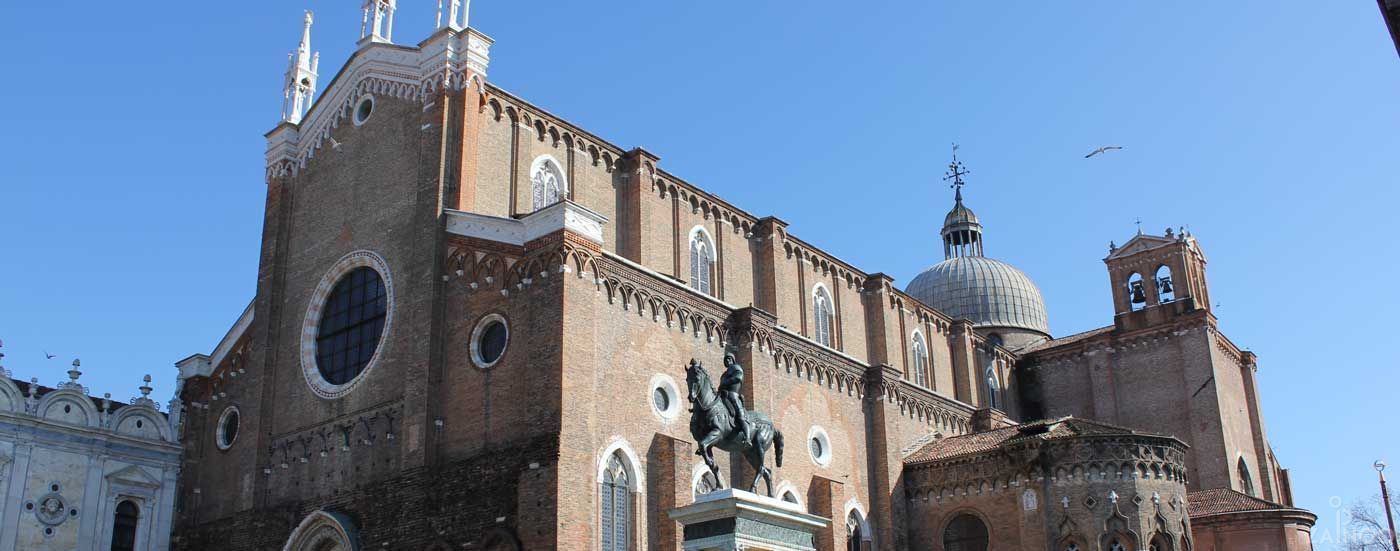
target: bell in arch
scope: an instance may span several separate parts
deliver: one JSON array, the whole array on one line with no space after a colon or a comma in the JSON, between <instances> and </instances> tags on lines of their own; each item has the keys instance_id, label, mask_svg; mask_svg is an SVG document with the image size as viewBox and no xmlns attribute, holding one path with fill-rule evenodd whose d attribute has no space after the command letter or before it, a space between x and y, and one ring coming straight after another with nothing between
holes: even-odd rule
<instances>
[{"instance_id":1,"label":"bell in arch","mask_svg":"<svg viewBox=\"0 0 1400 551\"><path fill-rule=\"evenodd\" d=\"M1131 285L1131 302L1134 304L1144 304L1146 301L1145 293L1141 281L1134 281Z\"/></svg>"},{"instance_id":2,"label":"bell in arch","mask_svg":"<svg viewBox=\"0 0 1400 551\"><path fill-rule=\"evenodd\" d=\"M1162 294L1173 293L1174 291L1170 275L1165 277L1159 278L1159 289Z\"/></svg>"}]
</instances>

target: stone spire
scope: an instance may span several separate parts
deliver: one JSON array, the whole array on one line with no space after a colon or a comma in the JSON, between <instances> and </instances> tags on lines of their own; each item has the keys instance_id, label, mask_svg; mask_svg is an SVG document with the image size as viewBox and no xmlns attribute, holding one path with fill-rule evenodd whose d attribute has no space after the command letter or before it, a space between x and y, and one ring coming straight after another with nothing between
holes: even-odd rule
<instances>
[{"instance_id":1,"label":"stone spire","mask_svg":"<svg viewBox=\"0 0 1400 551\"><path fill-rule=\"evenodd\" d=\"M361 46L371 43L392 43L392 36L394 13L396 9L396 0L364 0L362 7L362 25L360 42Z\"/></svg>"},{"instance_id":2,"label":"stone spire","mask_svg":"<svg viewBox=\"0 0 1400 551\"><path fill-rule=\"evenodd\" d=\"M440 29L445 27L458 31L468 29L469 15L471 0L439 0L438 5L436 27ZM446 13L446 21L444 21L444 10L445 6L447 10Z\"/></svg>"},{"instance_id":3,"label":"stone spire","mask_svg":"<svg viewBox=\"0 0 1400 551\"><path fill-rule=\"evenodd\" d=\"M297 50L289 54L289 62L284 85L284 103L281 120L294 124L299 124L311 106L315 92L320 53L311 53L311 29L313 22L313 13L308 10L304 16L303 34Z\"/></svg>"}]
</instances>

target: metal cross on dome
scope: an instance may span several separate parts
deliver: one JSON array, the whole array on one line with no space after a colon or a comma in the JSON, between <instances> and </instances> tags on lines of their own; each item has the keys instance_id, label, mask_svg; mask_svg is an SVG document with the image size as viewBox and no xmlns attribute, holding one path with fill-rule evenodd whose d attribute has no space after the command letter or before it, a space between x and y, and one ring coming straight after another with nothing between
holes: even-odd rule
<instances>
[{"instance_id":1,"label":"metal cross on dome","mask_svg":"<svg viewBox=\"0 0 1400 551\"><path fill-rule=\"evenodd\" d=\"M961 201L961 187L965 185L962 177L970 173L962 162L958 160L956 155L959 148L958 144L952 144L952 160L949 165L949 170L943 179L945 181L952 181L951 187L956 190L956 199Z\"/></svg>"}]
</instances>

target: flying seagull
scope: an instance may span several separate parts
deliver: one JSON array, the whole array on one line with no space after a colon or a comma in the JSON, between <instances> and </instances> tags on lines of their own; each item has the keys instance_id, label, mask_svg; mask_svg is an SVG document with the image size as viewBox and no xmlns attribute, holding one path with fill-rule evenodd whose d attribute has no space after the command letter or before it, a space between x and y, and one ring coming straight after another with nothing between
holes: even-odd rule
<instances>
[{"instance_id":1,"label":"flying seagull","mask_svg":"<svg viewBox=\"0 0 1400 551\"><path fill-rule=\"evenodd\" d=\"M46 360L49 359L56 357L56 355L47 353L48 352L44 351L45 357L46 355Z\"/></svg>"},{"instance_id":2,"label":"flying seagull","mask_svg":"<svg viewBox=\"0 0 1400 551\"><path fill-rule=\"evenodd\" d=\"M1086 155L1084 158L1090 158L1100 154L1102 154L1112 150L1120 150L1124 148L1120 146L1105 146L1097 149Z\"/></svg>"},{"instance_id":3,"label":"flying seagull","mask_svg":"<svg viewBox=\"0 0 1400 551\"><path fill-rule=\"evenodd\" d=\"M333 150L339 151L343 143L336 141L333 137L327 136L327 138L330 142Z\"/></svg>"}]
</instances>

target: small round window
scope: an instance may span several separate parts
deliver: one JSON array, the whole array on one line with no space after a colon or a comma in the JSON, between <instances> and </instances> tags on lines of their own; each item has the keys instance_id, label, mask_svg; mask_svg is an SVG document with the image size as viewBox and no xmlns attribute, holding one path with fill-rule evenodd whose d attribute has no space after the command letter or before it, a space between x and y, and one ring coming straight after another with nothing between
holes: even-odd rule
<instances>
[{"instance_id":1,"label":"small round window","mask_svg":"<svg viewBox=\"0 0 1400 551\"><path fill-rule=\"evenodd\" d=\"M653 405L657 411L661 411L663 412L669 409L670 403L670 399L664 388L658 387L653 389Z\"/></svg>"},{"instance_id":2,"label":"small round window","mask_svg":"<svg viewBox=\"0 0 1400 551\"><path fill-rule=\"evenodd\" d=\"M354 112L354 124L357 126L364 124L372 114L374 107L374 100L373 96L364 96L358 103Z\"/></svg>"},{"instance_id":3,"label":"small round window","mask_svg":"<svg viewBox=\"0 0 1400 551\"><path fill-rule=\"evenodd\" d=\"M217 427L217 444L220 449L225 450L229 449L235 441L238 435L240 424L240 416L237 407L229 407L220 416Z\"/></svg>"},{"instance_id":4,"label":"small round window","mask_svg":"<svg viewBox=\"0 0 1400 551\"><path fill-rule=\"evenodd\" d=\"M829 437L824 429L818 426L813 426L808 433L809 451L812 460L819 466L825 467L830 464L832 457L832 449Z\"/></svg>"},{"instance_id":5,"label":"small round window","mask_svg":"<svg viewBox=\"0 0 1400 551\"><path fill-rule=\"evenodd\" d=\"M472 359L480 368L488 368L494 366L503 356L509 341L509 333L505 318L497 314L490 314L483 318L477 325L473 332L471 346Z\"/></svg>"},{"instance_id":6,"label":"small round window","mask_svg":"<svg viewBox=\"0 0 1400 551\"><path fill-rule=\"evenodd\" d=\"M358 267L345 274L336 284L326 299L316 341L316 365L324 380L333 385L344 385L361 373L374 355L384 328L388 305L384 282L377 271L368 267Z\"/></svg>"},{"instance_id":7,"label":"small round window","mask_svg":"<svg viewBox=\"0 0 1400 551\"><path fill-rule=\"evenodd\" d=\"M650 390L650 400L653 411L663 423L676 419L680 412L680 402L678 388L674 380L664 374L656 374L652 379L649 386Z\"/></svg>"}]
</instances>

